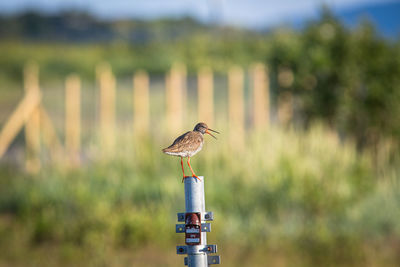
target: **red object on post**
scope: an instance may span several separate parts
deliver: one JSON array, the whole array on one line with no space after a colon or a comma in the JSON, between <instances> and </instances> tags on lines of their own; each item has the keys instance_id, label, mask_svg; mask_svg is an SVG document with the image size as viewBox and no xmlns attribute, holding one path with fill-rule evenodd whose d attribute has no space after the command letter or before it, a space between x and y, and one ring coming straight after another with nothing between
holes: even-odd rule
<instances>
[{"instance_id":1,"label":"red object on post","mask_svg":"<svg viewBox=\"0 0 400 267\"><path fill-rule=\"evenodd\" d=\"M200 245L201 243L201 214L199 213L186 213L185 216L185 243L188 245Z\"/></svg>"}]
</instances>

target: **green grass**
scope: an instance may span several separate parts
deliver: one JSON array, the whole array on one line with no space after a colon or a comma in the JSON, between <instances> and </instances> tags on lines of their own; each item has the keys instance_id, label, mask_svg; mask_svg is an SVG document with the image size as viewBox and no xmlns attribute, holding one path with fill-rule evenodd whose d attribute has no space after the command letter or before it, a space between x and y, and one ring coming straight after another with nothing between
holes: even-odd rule
<instances>
[{"instance_id":1,"label":"green grass","mask_svg":"<svg viewBox=\"0 0 400 267\"><path fill-rule=\"evenodd\" d=\"M197 175L205 175L206 209L214 212L215 218L208 238L209 244L217 244L225 266L263 266L267 263L272 266L282 265L293 266L394 266L399 261L398 250L400 246L400 194L398 169L389 164L380 166L386 172L377 172L370 152L358 153L352 143L339 141L336 135L320 126L314 126L308 131L282 130L274 127L267 131L251 133L244 149L235 149L229 144L226 130L217 141L208 139L202 152L191 160ZM184 210L184 200L179 159L162 154L161 150L170 140L132 138L128 132L120 132L115 152L104 158L99 157L99 146L95 140L88 148L90 158L80 169L71 169L59 164L45 167L38 175L28 175L14 166L2 164L0 175L0 265L27 266L69 266L78 264L84 266L154 266L158 264L174 267L183 263L183 257L175 255L175 246L183 243L183 236L175 233L176 213Z\"/></svg>"}]
</instances>

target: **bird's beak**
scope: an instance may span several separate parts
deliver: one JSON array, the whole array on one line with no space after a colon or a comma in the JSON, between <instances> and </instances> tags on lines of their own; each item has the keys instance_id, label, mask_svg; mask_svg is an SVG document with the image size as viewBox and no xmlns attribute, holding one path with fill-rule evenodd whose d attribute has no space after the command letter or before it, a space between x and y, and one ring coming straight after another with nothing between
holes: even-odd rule
<instances>
[{"instance_id":1,"label":"bird's beak","mask_svg":"<svg viewBox=\"0 0 400 267\"><path fill-rule=\"evenodd\" d=\"M219 134L219 132L211 129L210 128L206 130L206 133L210 135L216 139L217 139L214 135L209 132L209 129L211 131Z\"/></svg>"}]
</instances>

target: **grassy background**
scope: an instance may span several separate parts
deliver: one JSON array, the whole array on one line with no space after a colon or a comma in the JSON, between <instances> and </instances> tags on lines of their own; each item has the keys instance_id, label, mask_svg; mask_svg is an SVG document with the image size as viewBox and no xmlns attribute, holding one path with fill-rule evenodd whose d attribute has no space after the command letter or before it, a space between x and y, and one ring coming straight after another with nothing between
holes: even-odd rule
<instances>
[{"instance_id":1,"label":"grassy background","mask_svg":"<svg viewBox=\"0 0 400 267\"><path fill-rule=\"evenodd\" d=\"M218 141L207 139L203 151L193 159L193 166L198 175L205 175L206 209L214 212L215 218L208 239L210 244L217 244L225 266L264 266L266 261L273 266L338 266L396 266L399 261L400 235L400 209L399 170L397 166L381 165L378 171L369 152L358 153L351 142L342 143L334 133L318 124L307 131L275 128L250 134L245 149L239 150L229 146L225 130ZM183 243L183 236L175 233L176 213L184 210L183 187L178 159L161 154L160 148L169 143L165 140L134 138L128 132L120 131L116 153L106 159L95 156L80 169L70 169L61 164L45 167L38 175L29 175L9 165L1 165L0 194L0 264L18 266L68 266L77 264L85 266L154 266L158 264L173 266L182 265L182 257L175 255L175 246ZM99 154L98 145L89 146L91 155Z\"/></svg>"}]
</instances>

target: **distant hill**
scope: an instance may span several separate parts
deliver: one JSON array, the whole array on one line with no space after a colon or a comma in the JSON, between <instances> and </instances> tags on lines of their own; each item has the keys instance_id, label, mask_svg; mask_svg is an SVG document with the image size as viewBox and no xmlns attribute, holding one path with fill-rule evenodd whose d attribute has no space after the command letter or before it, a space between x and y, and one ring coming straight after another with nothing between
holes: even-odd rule
<instances>
[{"instance_id":1,"label":"distant hill","mask_svg":"<svg viewBox=\"0 0 400 267\"><path fill-rule=\"evenodd\" d=\"M0 15L0 39L20 39L34 41L88 42L95 42L124 41L138 44L153 41L170 41L175 39L184 38L191 35L204 33L211 34L216 34L223 29L225 35L242 36L248 34L258 34L254 31L229 27L212 27L189 17L174 19L139 20L135 19L127 20L102 20L86 13L75 11L64 12L57 14L45 14L34 11L30 11L21 14L13 15Z\"/></svg>"},{"instance_id":2,"label":"distant hill","mask_svg":"<svg viewBox=\"0 0 400 267\"><path fill-rule=\"evenodd\" d=\"M20 14L0 17L0 38L9 38L35 40L50 41L58 40L61 41L75 41L104 40L115 38L114 33L110 24L105 22L100 21L88 14L77 12L67 12L53 15L40 13L35 11L30 11Z\"/></svg>"}]
</instances>

